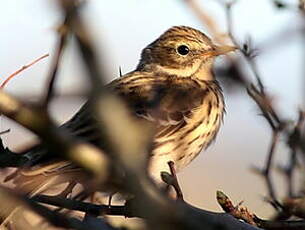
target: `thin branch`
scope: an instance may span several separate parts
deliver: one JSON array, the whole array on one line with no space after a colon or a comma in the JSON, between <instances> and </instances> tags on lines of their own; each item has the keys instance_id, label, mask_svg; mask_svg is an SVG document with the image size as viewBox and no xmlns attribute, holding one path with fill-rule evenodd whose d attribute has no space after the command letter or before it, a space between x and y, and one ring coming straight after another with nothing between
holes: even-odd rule
<instances>
[{"instance_id":1,"label":"thin branch","mask_svg":"<svg viewBox=\"0 0 305 230\"><path fill-rule=\"evenodd\" d=\"M245 53L243 48L242 48L237 40L234 35L233 30L232 8L232 6L238 1L233 1L225 4L226 13L226 17L228 32L228 34L232 41L235 46L238 47L241 52L245 58L245 59L250 66L253 73L256 79L256 80L261 92L264 93L264 86L262 82L261 78L259 74L255 63L253 59L254 58L249 58L249 54L248 56L246 51Z\"/></svg>"},{"instance_id":2,"label":"thin branch","mask_svg":"<svg viewBox=\"0 0 305 230\"><path fill-rule=\"evenodd\" d=\"M4 81L0 86L1 89L5 87L10 80L23 71L35 64L41 60L49 56L49 54L46 54L38 58L30 63L26 65L25 65L18 70L16 71L4 80Z\"/></svg>"},{"instance_id":3,"label":"thin branch","mask_svg":"<svg viewBox=\"0 0 305 230\"><path fill-rule=\"evenodd\" d=\"M285 169L284 167L284 172L286 176L287 180L287 196L290 197L294 197L294 189L293 191L294 180L293 182L294 177L293 177L295 169L297 165L297 154L300 149L301 136L302 132L303 125L305 117L305 113L301 110L299 112L298 120L294 128L291 133L287 133L287 145L289 146L290 150L290 155L289 164Z\"/></svg>"},{"instance_id":4,"label":"thin branch","mask_svg":"<svg viewBox=\"0 0 305 230\"><path fill-rule=\"evenodd\" d=\"M274 153L279 140L279 137L285 126L284 126L283 122L277 122L273 115L275 113L272 105L265 94L261 92L253 85L251 85L247 90L248 93L251 98L255 101L263 115L266 120L270 126L272 130L272 137L269 149L267 155L267 159L263 170L257 170L260 174L264 176L268 191L270 199L272 204L278 204L277 197L272 181L271 175L270 171L272 166Z\"/></svg>"},{"instance_id":5,"label":"thin branch","mask_svg":"<svg viewBox=\"0 0 305 230\"><path fill-rule=\"evenodd\" d=\"M37 195L29 199L36 202L43 203L60 207L72 210L84 212L95 216L108 215L117 215L122 216L129 217L131 216L128 212L126 207L124 206L116 206L102 205L98 205L86 202L79 201L65 198L57 196Z\"/></svg>"},{"instance_id":6,"label":"thin branch","mask_svg":"<svg viewBox=\"0 0 305 230\"><path fill-rule=\"evenodd\" d=\"M266 182L269 193L270 198L274 201L277 201L277 197L275 191L274 186L273 186L271 177L270 170L272 166L272 163L275 150L277 144L278 142L280 132L277 130L273 132L270 147L268 153L268 155L265 167L263 171L263 175L265 176L266 180Z\"/></svg>"},{"instance_id":7,"label":"thin branch","mask_svg":"<svg viewBox=\"0 0 305 230\"><path fill-rule=\"evenodd\" d=\"M249 95L255 102L259 108L262 113L262 114L267 121L273 131L277 130L278 129L282 130L282 129L284 125L277 121L279 119L275 118L274 118L273 114L275 114L274 110L269 98L265 94L261 93L257 87L252 84L247 88L247 91Z\"/></svg>"},{"instance_id":8,"label":"thin branch","mask_svg":"<svg viewBox=\"0 0 305 230\"><path fill-rule=\"evenodd\" d=\"M69 228L67 229L86 230L112 230L116 229L110 226L111 225L106 224L101 220L96 219L93 223L89 224L88 222L83 222L78 219L71 217L67 216L49 209L46 207L37 203L31 199L25 198L24 199L24 200L31 209L39 215L43 217L55 226L60 227Z\"/></svg>"}]
</instances>

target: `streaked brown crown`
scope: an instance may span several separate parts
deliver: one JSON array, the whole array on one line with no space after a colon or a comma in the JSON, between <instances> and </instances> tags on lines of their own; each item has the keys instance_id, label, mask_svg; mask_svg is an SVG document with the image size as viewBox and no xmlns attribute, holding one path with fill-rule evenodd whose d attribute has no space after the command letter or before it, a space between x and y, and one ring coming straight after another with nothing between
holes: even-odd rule
<instances>
[{"instance_id":1,"label":"streaked brown crown","mask_svg":"<svg viewBox=\"0 0 305 230\"><path fill-rule=\"evenodd\" d=\"M137 69L144 69L148 66L154 64L159 65L163 67L174 68L182 68L185 66L192 66L195 62L199 60L203 60L206 58L202 54L209 51L214 49L214 46L210 38L198 30L194 29L190 27L182 26L176 26L171 28L164 33L156 40L145 48L142 52L141 59ZM185 46L190 50L186 55L180 54L178 50L180 46Z\"/></svg>"}]
</instances>

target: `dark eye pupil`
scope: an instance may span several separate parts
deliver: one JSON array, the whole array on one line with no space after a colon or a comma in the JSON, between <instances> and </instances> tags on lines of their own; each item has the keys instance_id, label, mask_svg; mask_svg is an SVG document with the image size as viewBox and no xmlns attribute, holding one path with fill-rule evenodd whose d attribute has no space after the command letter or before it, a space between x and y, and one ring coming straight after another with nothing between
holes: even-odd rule
<instances>
[{"instance_id":1,"label":"dark eye pupil","mask_svg":"<svg viewBox=\"0 0 305 230\"><path fill-rule=\"evenodd\" d=\"M182 45L178 47L177 50L180 55L187 55L189 53L189 49L186 45Z\"/></svg>"}]
</instances>

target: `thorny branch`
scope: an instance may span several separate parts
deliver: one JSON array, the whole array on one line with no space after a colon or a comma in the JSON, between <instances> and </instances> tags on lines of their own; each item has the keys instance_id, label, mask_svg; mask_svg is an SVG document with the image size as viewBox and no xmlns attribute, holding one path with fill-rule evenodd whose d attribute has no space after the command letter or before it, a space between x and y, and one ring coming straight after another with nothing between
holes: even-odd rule
<instances>
[{"instance_id":1,"label":"thorny branch","mask_svg":"<svg viewBox=\"0 0 305 230\"><path fill-rule=\"evenodd\" d=\"M296 128L301 126L304 114L300 111L299 120L293 131L290 131L287 123L279 114L275 109L270 96L266 92L256 65L250 52L246 50L244 45L243 49L240 48L245 59L248 63L256 79L258 87L257 87L252 84L248 88L248 93L252 99L256 102L265 119L266 119L272 130L272 138L265 167L262 173L265 177L270 196L273 202L277 203L277 197L275 193L274 187L272 183L270 172L271 167L275 149L279 139L279 135L284 134L288 140L288 145L291 150L291 162L290 167L287 171L288 179L288 196L292 195L292 185L291 181L292 179L291 175L294 168L296 156L296 151L297 147L296 143L300 142L300 135L296 135L300 128ZM232 21L231 8L235 2L227 3L226 8L227 21L229 30L228 32L233 42L236 46L241 47L236 40L232 31ZM290 143L294 143L293 145L289 144Z\"/></svg>"},{"instance_id":2,"label":"thorny branch","mask_svg":"<svg viewBox=\"0 0 305 230\"><path fill-rule=\"evenodd\" d=\"M219 0L220 4L225 7L226 18L228 31L228 35L235 46L238 47L242 54L242 56L248 64L256 80L256 85L247 83L250 80L236 81L236 79L248 79L242 70L240 65L235 64L239 62L231 62L231 67L237 71L228 71L228 73L223 75L230 77L237 83L242 83L247 89L248 93L258 106L263 116L271 128L272 132L272 137L269 149L267 153L266 163L263 170L257 170L264 176L268 190L269 196L271 199L270 203L274 205L280 211L279 216L287 218L296 213L291 213L291 207L285 207L286 203L282 204L278 203L276 192L271 177L271 171L273 163L273 158L275 150L281 136L285 136L287 146L290 148L290 164L284 169L287 179L287 197L291 197L295 196L293 188L294 185L293 180L293 173L296 167L299 151L305 152L305 145L303 129L304 112L300 111L298 121L291 128L291 122L285 121L276 110L270 95L266 91L256 64L254 58L257 53L250 42L241 45L235 37L234 33L232 15L232 8L238 1L227 1ZM198 17L213 33L214 29L215 23L211 22L211 17L202 9L192 1L185 1ZM282 223L274 222L275 223L265 222L269 226L271 225L270 229L299 229L304 228L304 223L296 222L291 221L291 222ZM278 8L284 8L296 10L297 7L293 5L289 5L280 1L273 1ZM299 0L299 8L301 12L304 12L304 0ZM239 75L243 75L237 78L233 75ZM296 205L295 203L289 204L293 206ZM304 30L302 27L300 31Z\"/></svg>"},{"instance_id":3,"label":"thorny branch","mask_svg":"<svg viewBox=\"0 0 305 230\"><path fill-rule=\"evenodd\" d=\"M287 140L287 145L290 149L290 163L285 172L287 176L287 197L293 197L293 171L295 168L298 151L301 149L301 133L304 117L304 112L300 111L298 120L292 131L288 125L287 121L284 120L275 109L270 96L266 92L255 63L252 57L243 49L241 49L244 57L247 61L256 79L258 87L257 87L252 84L248 88L248 93L253 100L255 101L272 130L272 138L271 142L265 167L262 171L262 175L264 175L271 200L270 202L280 211L279 215L287 218L292 215L296 215L291 211L297 208L296 203L289 203L291 207L287 207L287 203L281 204L278 201L272 181L270 171L271 173L272 162L274 154L275 148L279 140L279 136L282 135L286 136ZM232 39L233 43L238 46L238 43L235 38L232 31L232 23L231 10L232 4L229 3L225 5L229 31L229 35ZM285 223L285 229L294 229L292 223ZM279 227L273 229L282 229L280 224L276 226ZM268 222L269 225L274 227L271 222ZM303 224L302 222L304 229L304 221Z\"/></svg>"},{"instance_id":4,"label":"thorny branch","mask_svg":"<svg viewBox=\"0 0 305 230\"><path fill-rule=\"evenodd\" d=\"M233 29L232 10L233 5L238 1L232 1L230 2L224 3L224 4L226 8L226 16L227 22L228 34L231 40L236 47L238 47L241 52L250 66L252 71L253 72L256 79L258 85L260 89L261 93L264 93L264 86L261 80L261 78L258 72L255 62L254 62L251 54L253 53L252 49L250 49L249 45L246 44L242 47L237 40L234 35Z\"/></svg>"}]
</instances>

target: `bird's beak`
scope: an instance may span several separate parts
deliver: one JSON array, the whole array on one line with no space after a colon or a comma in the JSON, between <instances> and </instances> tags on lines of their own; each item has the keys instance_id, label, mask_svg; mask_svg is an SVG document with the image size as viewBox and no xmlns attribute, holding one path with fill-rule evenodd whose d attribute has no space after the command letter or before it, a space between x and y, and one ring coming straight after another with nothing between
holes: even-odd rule
<instances>
[{"instance_id":1,"label":"bird's beak","mask_svg":"<svg viewBox=\"0 0 305 230\"><path fill-rule=\"evenodd\" d=\"M234 51L239 48L232 46L217 46L215 45L213 50L208 51L203 54L204 56L209 57L217 56L225 54L229 52Z\"/></svg>"}]
</instances>

